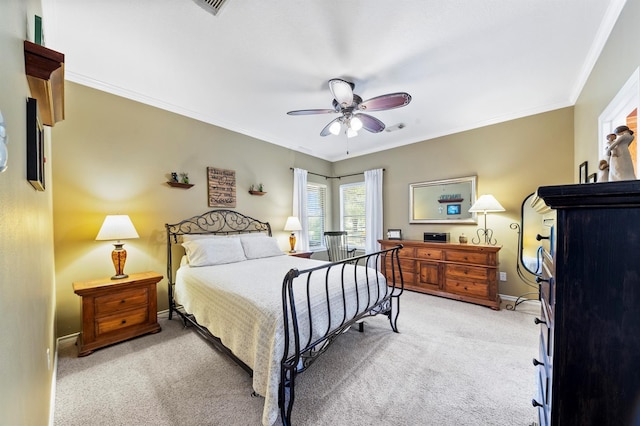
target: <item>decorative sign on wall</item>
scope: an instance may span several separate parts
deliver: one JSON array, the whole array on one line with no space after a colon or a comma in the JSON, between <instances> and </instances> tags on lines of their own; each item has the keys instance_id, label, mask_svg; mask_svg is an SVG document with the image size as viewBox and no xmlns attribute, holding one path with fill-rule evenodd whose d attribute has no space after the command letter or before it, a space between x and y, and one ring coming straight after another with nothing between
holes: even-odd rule
<instances>
[{"instance_id":1,"label":"decorative sign on wall","mask_svg":"<svg viewBox=\"0 0 640 426\"><path fill-rule=\"evenodd\" d=\"M236 208L236 179L234 170L229 170L212 167L207 167L208 185L208 203L209 207L231 207Z\"/></svg>"}]
</instances>

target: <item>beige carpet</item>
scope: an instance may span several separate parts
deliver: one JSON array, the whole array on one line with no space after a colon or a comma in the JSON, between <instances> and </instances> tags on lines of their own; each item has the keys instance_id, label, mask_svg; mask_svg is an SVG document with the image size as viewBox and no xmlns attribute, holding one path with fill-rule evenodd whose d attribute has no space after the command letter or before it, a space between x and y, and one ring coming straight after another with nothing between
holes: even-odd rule
<instances>
[{"instance_id":1,"label":"beige carpet","mask_svg":"<svg viewBox=\"0 0 640 426\"><path fill-rule=\"evenodd\" d=\"M298 377L292 418L294 425L531 425L536 419L536 411L530 404L536 390L534 368L530 360L537 355L538 327L533 324L536 308L520 305L517 311L494 311L488 308L406 291L401 300L401 310L398 322L399 334L393 333L385 317L367 319L364 334L352 329L343 335L317 363ZM191 329L184 329L180 320L167 321L166 316L159 318L163 331L96 351L87 357L77 358L74 343L61 345L58 356L55 416L55 425L260 425L263 398L251 396L251 380L246 373L210 346Z\"/></svg>"}]
</instances>

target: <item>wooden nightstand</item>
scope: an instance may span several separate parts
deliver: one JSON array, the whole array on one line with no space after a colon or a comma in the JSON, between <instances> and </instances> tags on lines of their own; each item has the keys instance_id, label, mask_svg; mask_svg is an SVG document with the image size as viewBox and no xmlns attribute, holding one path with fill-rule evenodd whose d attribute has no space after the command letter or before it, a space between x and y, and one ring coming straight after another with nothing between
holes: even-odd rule
<instances>
[{"instance_id":1,"label":"wooden nightstand","mask_svg":"<svg viewBox=\"0 0 640 426\"><path fill-rule=\"evenodd\" d=\"M154 272L130 274L127 278L115 280L105 278L89 281L73 283L74 292L82 297L82 330L77 342L79 352L78 356L89 355L96 349L145 334L159 332L161 328L157 321L157 283L164 277Z\"/></svg>"},{"instance_id":2,"label":"wooden nightstand","mask_svg":"<svg viewBox=\"0 0 640 426\"><path fill-rule=\"evenodd\" d=\"M311 255L314 253L312 252L286 252L288 255L303 258L311 258Z\"/></svg>"}]
</instances>

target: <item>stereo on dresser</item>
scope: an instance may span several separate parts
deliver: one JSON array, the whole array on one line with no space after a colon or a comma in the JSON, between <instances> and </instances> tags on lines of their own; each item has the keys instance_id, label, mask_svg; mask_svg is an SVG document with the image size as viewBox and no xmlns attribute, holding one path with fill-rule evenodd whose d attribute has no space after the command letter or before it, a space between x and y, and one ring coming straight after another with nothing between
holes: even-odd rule
<instances>
[{"instance_id":1,"label":"stereo on dresser","mask_svg":"<svg viewBox=\"0 0 640 426\"><path fill-rule=\"evenodd\" d=\"M424 242L449 242L449 233L433 233L425 232L424 235Z\"/></svg>"}]
</instances>

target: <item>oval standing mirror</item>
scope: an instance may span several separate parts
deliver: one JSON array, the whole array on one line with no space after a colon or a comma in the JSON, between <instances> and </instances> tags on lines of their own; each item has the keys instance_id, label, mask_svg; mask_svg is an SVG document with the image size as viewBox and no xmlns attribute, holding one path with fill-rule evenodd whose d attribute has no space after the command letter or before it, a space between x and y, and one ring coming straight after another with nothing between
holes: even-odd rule
<instances>
[{"instance_id":1,"label":"oval standing mirror","mask_svg":"<svg viewBox=\"0 0 640 426\"><path fill-rule=\"evenodd\" d=\"M539 236L542 230L542 220L540 216L534 209L531 204L535 196L534 192L523 199L521 207L521 220L520 224L512 224L511 229L518 229L519 235L518 260L518 267L522 267L527 272L536 276L540 275L542 266L541 247ZM527 277L522 276L520 272L521 278L526 279Z\"/></svg>"}]
</instances>

